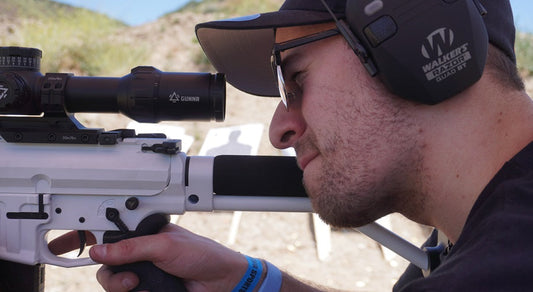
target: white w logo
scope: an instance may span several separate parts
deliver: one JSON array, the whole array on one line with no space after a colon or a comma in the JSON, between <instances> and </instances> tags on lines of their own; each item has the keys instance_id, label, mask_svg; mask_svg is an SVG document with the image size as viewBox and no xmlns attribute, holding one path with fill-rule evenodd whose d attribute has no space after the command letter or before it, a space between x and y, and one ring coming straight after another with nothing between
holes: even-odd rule
<instances>
[{"instance_id":1,"label":"white w logo","mask_svg":"<svg viewBox=\"0 0 533 292\"><path fill-rule=\"evenodd\" d=\"M9 88L0 87L0 101L7 97L8 89Z\"/></svg>"},{"instance_id":2,"label":"white w logo","mask_svg":"<svg viewBox=\"0 0 533 292\"><path fill-rule=\"evenodd\" d=\"M454 39L454 34L452 30L447 28L439 28L430 34L426 39L422 45L421 52L424 57L428 59L432 59L441 56L446 49L451 47L453 43Z\"/></svg>"}]
</instances>

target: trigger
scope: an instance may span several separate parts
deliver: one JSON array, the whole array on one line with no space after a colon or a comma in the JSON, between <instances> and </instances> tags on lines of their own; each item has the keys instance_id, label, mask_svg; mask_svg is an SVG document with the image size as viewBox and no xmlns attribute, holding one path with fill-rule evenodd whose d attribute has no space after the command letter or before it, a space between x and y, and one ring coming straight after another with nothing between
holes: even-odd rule
<instances>
[{"instance_id":1,"label":"trigger","mask_svg":"<svg viewBox=\"0 0 533 292\"><path fill-rule=\"evenodd\" d=\"M87 240L86 241L86 236L85 231L79 230L77 231L80 242L80 250L78 255L76 256L78 257L83 253Z\"/></svg>"}]
</instances>

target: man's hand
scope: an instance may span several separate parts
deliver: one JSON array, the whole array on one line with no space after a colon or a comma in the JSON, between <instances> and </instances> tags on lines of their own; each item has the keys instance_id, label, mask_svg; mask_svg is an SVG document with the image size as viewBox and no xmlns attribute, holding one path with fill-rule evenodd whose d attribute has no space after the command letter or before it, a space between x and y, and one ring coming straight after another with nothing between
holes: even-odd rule
<instances>
[{"instance_id":1,"label":"man's hand","mask_svg":"<svg viewBox=\"0 0 533 292\"><path fill-rule=\"evenodd\" d=\"M231 291L237 284L246 271L248 264L244 255L231 250L216 242L188 231L175 225L169 224L162 229L160 233L153 235L139 237L120 241L116 243L93 246L90 251L90 256L94 261L104 264L97 274L97 280L106 291L128 291L137 286L139 281L136 275L130 272L126 272L114 274L104 265L119 265L142 261L152 261L154 265L168 273L183 279L188 291Z\"/></svg>"}]
</instances>

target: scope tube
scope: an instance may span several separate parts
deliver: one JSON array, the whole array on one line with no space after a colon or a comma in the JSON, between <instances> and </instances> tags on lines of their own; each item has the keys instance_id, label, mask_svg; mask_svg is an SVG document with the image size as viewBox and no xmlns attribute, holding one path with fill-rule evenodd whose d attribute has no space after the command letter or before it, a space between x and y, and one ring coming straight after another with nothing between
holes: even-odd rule
<instances>
[{"instance_id":1,"label":"scope tube","mask_svg":"<svg viewBox=\"0 0 533 292\"><path fill-rule=\"evenodd\" d=\"M77 77L71 76L67 82L65 90L65 107L67 111L72 113L83 112L95 112L104 113L119 112L139 122L156 123L162 121L176 121L181 120L204 121L216 120L223 121L225 117L225 74L163 72L153 67L141 66L132 69L131 73L121 78L99 77Z\"/></svg>"},{"instance_id":2,"label":"scope tube","mask_svg":"<svg viewBox=\"0 0 533 292\"><path fill-rule=\"evenodd\" d=\"M120 83L121 79L119 78L103 77L79 77L73 76L69 78L65 91L65 104L67 112L75 113L80 112L103 113L117 113L120 111L117 98L119 94Z\"/></svg>"}]
</instances>

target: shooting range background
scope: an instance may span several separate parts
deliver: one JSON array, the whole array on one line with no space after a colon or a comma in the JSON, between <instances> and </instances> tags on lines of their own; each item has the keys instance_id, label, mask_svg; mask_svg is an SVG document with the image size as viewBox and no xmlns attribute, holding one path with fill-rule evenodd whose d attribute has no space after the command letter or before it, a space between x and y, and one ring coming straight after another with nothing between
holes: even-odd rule
<instances>
[{"instance_id":1,"label":"shooting range background","mask_svg":"<svg viewBox=\"0 0 533 292\"><path fill-rule=\"evenodd\" d=\"M212 71L204 57L194 36L194 24L201 22L236 15L248 14L244 11L224 10L230 7L243 7L237 1L231 0L192 5L187 10L169 14L154 22L132 27L109 20L102 16L46 1L24 0L7 0L0 3L0 37L3 45L18 45L36 47L43 49L43 72L71 72L77 75L112 76L124 76L132 68L138 65L151 65L163 71L191 72ZM290 213L257 213L243 212L235 242L230 247L243 253L268 260L299 278L337 289L353 291L389 291L407 264L401 257L387 258L377 243L354 230L342 229L333 229L331 233L331 252L325 260L319 260L310 215ZM167 124L184 128L186 134L194 138L189 155L198 155L209 129L256 123L264 124L261 142L258 148L258 155L281 155L268 141L268 127L271 116L279 100L246 95L228 86L227 95L227 117L225 123L185 122ZM95 279L96 266L69 269L47 266L46 273L46 291L103 291ZM226 244L228 240L233 212L199 213L190 212L180 216L179 224L195 232ZM406 239L419 246L424 240L430 229L411 222L399 215L392 215L391 220L392 229ZM132 121L117 114L86 114L77 116L86 127L102 127L108 130L125 127ZM248 5L250 12L263 11L276 9L282 1L263 1L260 8ZM533 81L528 77L528 91L532 93ZM97 39L101 47L95 47L93 38ZM533 69L523 69L527 74ZM105 32L99 34L92 31Z\"/></svg>"}]
</instances>

